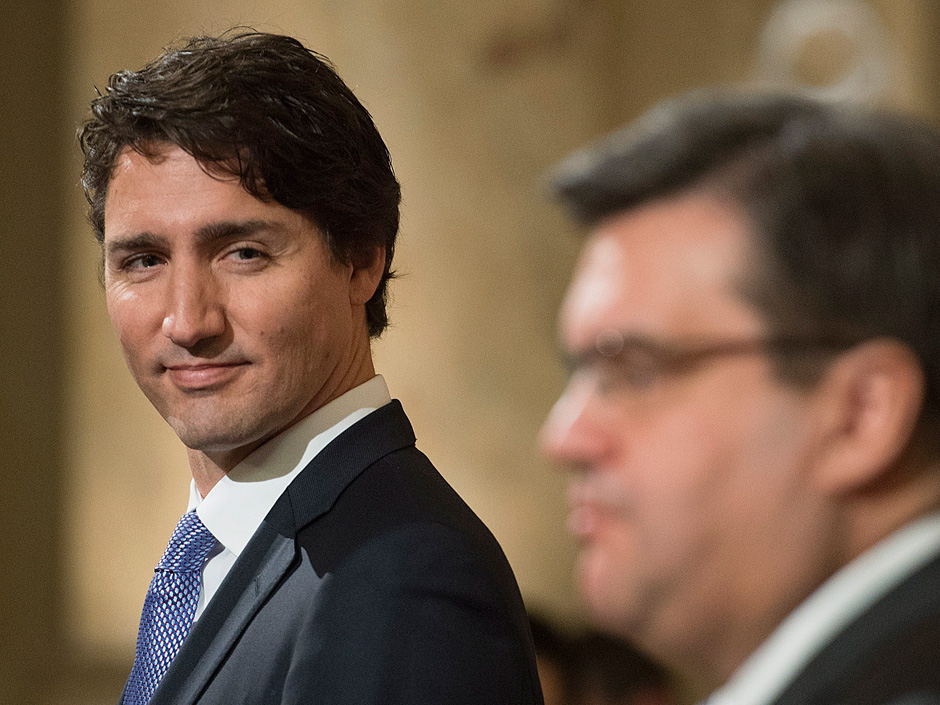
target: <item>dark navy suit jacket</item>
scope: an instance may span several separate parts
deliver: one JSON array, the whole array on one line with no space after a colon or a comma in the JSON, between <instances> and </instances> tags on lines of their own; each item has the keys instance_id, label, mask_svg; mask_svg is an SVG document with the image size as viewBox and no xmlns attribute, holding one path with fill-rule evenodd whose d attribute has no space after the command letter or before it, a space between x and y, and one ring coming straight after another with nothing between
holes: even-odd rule
<instances>
[{"instance_id":1,"label":"dark navy suit jacket","mask_svg":"<svg viewBox=\"0 0 940 705\"><path fill-rule=\"evenodd\" d=\"M542 703L524 605L509 565L493 536L415 446L413 430L396 400L358 422L333 441L299 474L268 514L196 624L151 700L152 705L322 704L533 705Z\"/></svg>"},{"instance_id":2,"label":"dark navy suit jacket","mask_svg":"<svg viewBox=\"0 0 940 705\"><path fill-rule=\"evenodd\" d=\"M876 603L823 649L773 704L776 705L940 705L940 556L919 570Z\"/></svg>"}]
</instances>

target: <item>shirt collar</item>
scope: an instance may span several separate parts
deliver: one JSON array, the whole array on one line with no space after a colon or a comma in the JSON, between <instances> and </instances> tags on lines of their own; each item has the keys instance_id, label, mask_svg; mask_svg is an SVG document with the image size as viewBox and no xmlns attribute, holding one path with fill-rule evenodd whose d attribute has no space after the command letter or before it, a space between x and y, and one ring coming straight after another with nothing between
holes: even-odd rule
<instances>
[{"instance_id":1,"label":"shirt collar","mask_svg":"<svg viewBox=\"0 0 940 705\"><path fill-rule=\"evenodd\" d=\"M877 601L940 552L940 512L917 520L897 531L839 570L789 615L732 676L727 683L708 699L708 705L765 705L772 702L816 654L839 633Z\"/></svg>"},{"instance_id":2,"label":"shirt collar","mask_svg":"<svg viewBox=\"0 0 940 705\"><path fill-rule=\"evenodd\" d=\"M190 487L190 500L187 512L195 510L201 520L221 545L238 556L282 493L307 464L337 436L376 409L392 401L382 375L377 375L368 381L346 392L263 444L224 476L203 499L192 481Z\"/></svg>"}]
</instances>

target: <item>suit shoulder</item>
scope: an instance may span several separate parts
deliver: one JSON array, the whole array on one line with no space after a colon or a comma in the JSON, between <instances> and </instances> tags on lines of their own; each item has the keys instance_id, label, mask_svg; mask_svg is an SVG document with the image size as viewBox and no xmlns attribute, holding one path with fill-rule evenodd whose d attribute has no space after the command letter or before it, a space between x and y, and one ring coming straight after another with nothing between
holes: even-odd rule
<instances>
[{"instance_id":1,"label":"suit shoulder","mask_svg":"<svg viewBox=\"0 0 940 705\"><path fill-rule=\"evenodd\" d=\"M495 580L516 590L514 577L498 542L485 525L440 474L424 454L411 446L383 456L364 470L341 492L330 510L302 528L298 534L298 542L324 570L331 571L357 554L382 546L388 555L401 555L401 551L419 549L414 555L427 557L431 551L467 556ZM379 552L373 553L378 561Z\"/></svg>"},{"instance_id":2,"label":"suit shoulder","mask_svg":"<svg viewBox=\"0 0 940 705\"><path fill-rule=\"evenodd\" d=\"M884 705L888 703L933 702L926 697L940 698L940 559L934 559L883 597L838 635L810 663L778 703L782 705L811 702L829 705Z\"/></svg>"},{"instance_id":3,"label":"suit shoulder","mask_svg":"<svg viewBox=\"0 0 940 705\"><path fill-rule=\"evenodd\" d=\"M306 527L322 532L334 527L363 537L408 525L421 524L437 524L451 528L475 542L496 542L483 523L423 454L412 446L390 453L370 465L342 490L329 512Z\"/></svg>"}]
</instances>

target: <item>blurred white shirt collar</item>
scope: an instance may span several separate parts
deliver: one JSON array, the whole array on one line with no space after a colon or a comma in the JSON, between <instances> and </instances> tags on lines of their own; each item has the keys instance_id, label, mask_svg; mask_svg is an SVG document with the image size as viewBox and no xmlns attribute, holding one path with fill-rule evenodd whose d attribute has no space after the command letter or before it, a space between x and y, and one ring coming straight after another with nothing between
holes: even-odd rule
<instances>
[{"instance_id":1,"label":"blurred white shirt collar","mask_svg":"<svg viewBox=\"0 0 940 705\"><path fill-rule=\"evenodd\" d=\"M707 705L769 705L795 678L816 654L837 635L878 600L940 552L940 514L933 514L915 521L891 535L838 571L786 618L769 637L707 701Z\"/></svg>"}]
</instances>

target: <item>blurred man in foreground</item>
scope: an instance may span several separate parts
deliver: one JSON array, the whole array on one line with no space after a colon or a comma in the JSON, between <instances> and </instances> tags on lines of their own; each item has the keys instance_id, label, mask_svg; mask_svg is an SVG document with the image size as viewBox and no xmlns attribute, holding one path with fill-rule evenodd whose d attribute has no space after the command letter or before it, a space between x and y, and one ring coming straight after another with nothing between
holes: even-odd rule
<instances>
[{"instance_id":1,"label":"blurred man in foreground","mask_svg":"<svg viewBox=\"0 0 940 705\"><path fill-rule=\"evenodd\" d=\"M542 429L544 450L570 469L571 527L580 540L579 585L596 622L633 640L665 663L715 689L710 705L935 702L940 696L940 241L940 134L912 120L794 97L697 94L659 106L641 121L565 161L555 176L556 193L591 231L560 314L560 337L572 366L571 379Z\"/></svg>"},{"instance_id":2,"label":"blurred man in foreground","mask_svg":"<svg viewBox=\"0 0 940 705\"><path fill-rule=\"evenodd\" d=\"M166 53L140 71L116 73L83 129L84 182L95 233L102 246L107 307L132 375L187 448L193 478L189 506L156 570L144 605L134 665L121 700L126 705L199 703L234 704L541 703L525 611L509 566L492 536L419 451L408 419L373 368L370 343L387 326L386 289L398 226L400 191L385 146L366 110L325 60L287 36L238 32L196 39Z\"/></svg>"}]
</instances>

